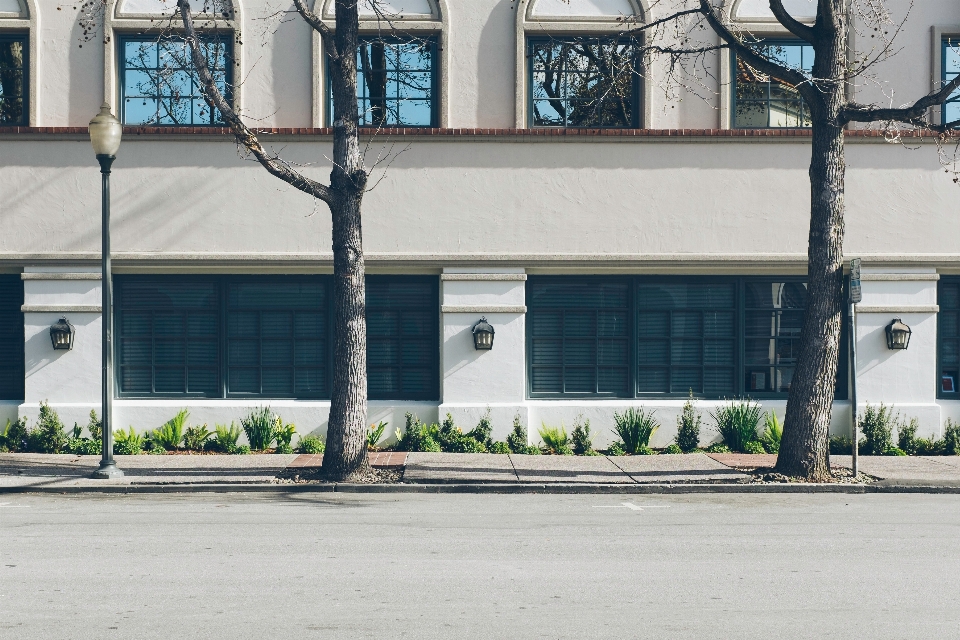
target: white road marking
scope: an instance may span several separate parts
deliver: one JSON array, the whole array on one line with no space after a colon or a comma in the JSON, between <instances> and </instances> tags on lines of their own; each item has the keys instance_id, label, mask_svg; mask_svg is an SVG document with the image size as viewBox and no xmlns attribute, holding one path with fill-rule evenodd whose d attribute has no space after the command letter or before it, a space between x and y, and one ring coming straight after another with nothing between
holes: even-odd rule
<instances>
[{"instance_id":1,"label":"white road marking","mask_svg":"<svg viewBox=\"0 0 960 640\"><path fill-rule=\"evenodd\" d=\"M10 503L0 503L0 508L29 508L30 505L14 505Z\"/></svg>"},{"instance_id":2,"label":"white road marking","mask_svg":"<svg viewBox=\"0 0 960 640\"><path fill-rule=\"evenodd\" d=\"M669 505L637 505L631 502L623 502L619 505L594 505L594 508L624 508L636 511L643 511L644 509L655 508L669 508Z\"/></svg>"}]
</instances>

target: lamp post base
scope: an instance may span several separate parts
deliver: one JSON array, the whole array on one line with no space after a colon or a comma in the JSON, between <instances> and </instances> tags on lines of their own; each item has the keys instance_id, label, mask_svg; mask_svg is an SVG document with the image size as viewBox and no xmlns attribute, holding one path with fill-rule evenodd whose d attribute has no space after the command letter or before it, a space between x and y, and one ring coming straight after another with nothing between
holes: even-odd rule
<instances>
[{"instance_id":1,"label":"lamp post base","mask_svg":"<svg viewBox=\"0 0 960 640\"><path fill-rule=\"evenodd\" d=\"M96 479L115 479L124 477L124 473L116 466L115 462L111 460L111 461L104 463L102 461L100 467L92 474L91 478Z\"/></svg>"}]
</instances>

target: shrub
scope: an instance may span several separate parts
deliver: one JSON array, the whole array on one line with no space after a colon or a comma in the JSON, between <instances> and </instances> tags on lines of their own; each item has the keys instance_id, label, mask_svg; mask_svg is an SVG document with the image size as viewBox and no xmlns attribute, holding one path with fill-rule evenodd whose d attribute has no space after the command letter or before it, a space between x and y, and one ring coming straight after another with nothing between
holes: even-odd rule
<instances>
[{"instance_id":1,"label":"shrub","mask_svg":"<svg viewBox=\"0 0 960 640\"><path fill-rule=\"evenodd\" d=\"M722 438L724 444L728 446L730 450L737 452L746 452L747 443L757 440L757 427L759 422L761 409L759 404L748 399L735 401L721 407L716 412L711 414L715 422L715 428Z\"/></svg>"},{"instance_id":2,"label":"shrub","mask_svg":"<svg viewBox=\"0 0 960 640\"><path fill-rule=\"evenodd\" d=\"M708 447L705 451L708 453L712 453L716 454L721 453L730 453L730 447L723 443L714 443Z\"/></svg>"},{"instance_id":3,"label":"shrub","mask_svg":"<svg viewBox=\"0 0 960 640\"><path fill-rule=\"evenodd\" d=\"M916 455L919 451L921 444L920 439L916 438L916 433L919 427L919 422L916 418L912 418L908 423L901 421L898 425L898 448L909 455Z\"/></svg>"},{"instance_id":4,"label":"shrub","mask_svg":"<svg viewBox=\"0 0 960 640\"><path fill-rule=\"evenodd\" d=\"M233 422L229 426L224 424L215 424L215 431L205 444L205 448L209 450L230 454L235 452L241 432L240 427Z\"/></svg>"},{"instance_id":5,"label":"shrub","mask_svg":"<svg viewBox=\"0 0 960 640\"><path fill-rule=\"evenodd\" d=\"M695 410L693 394L692 389L690 389L688 399L685 403L681 414L678 418L677 423L678 430L675 439L676 445L684 452L691 452L699 448L700 433L702 414Z\"/></svg>"},{"instance_id":6,"label":"shrub","mask_svg":"<svg viewBox=\"0 0 960 640\"><path fill-rule=\"evenodd\" d=\"M625 452L633 454L640 454L644 448L649 449L649 440L661 425L654 418L655 411L646 412L643 408L635 409L631 407L623 413L614 413L615 427L615 433L621 438Z\"/></svg>"},{"instance_id":7,"label":"shrub","mask_svg":"<svg viewBox=\"0 0 960 640\"><path fill-rule=\"evenodd\" d=\"M852 439L846 436L838 435L829 437L829 453L832 455L852 455Z\"/></svg>"},{"instance_id":8,"label":"shrub","mask_svg":"<svg viewBox=\"0 0 960 640\"><path fill-rule=\"evenodd\" d=\"M325 450L325 441L319 437L314 435L308 435L300 438L296 451L302 454L323 454Z\"/></svg>"},{"instance_id":9,"label":"shrub","mask_svg":"<svg viewBox=\"0 0 960 640\"><path fill-rule=\"evenodd\" d=\"M447 413L442 425L433 425L430 430L437 434L433 437L439 445L441 450L445 452L456 453L481 453L486 452L486 448L484 444L475 439L468 434L464 434L460 428L456 426L451 414Z\"/></svg>"},{"instance_id":10,"label":"shrub","mask_svg":"<svg viewBox=\"0 0 960 640\"><path fill-rule=\"evenodd\" d=\"M782 438L783 428L782 424L777 417L775 411L771 410L765 414L764 418L765 422L765 428L761 438L761 442L767 453L778 453Z\"/></svg>"},{"instance_id":11,"label":"shrub","mask_svg":"<svg viewBox=\"0 0 960 640\"><path fill-rule=\"evenodd\" d=\"M744 452L748 454L764 454L767 452L762 443L759 441L754 440L746 443Z\"/></svg>"},{"instance_id":12,"label":"shrub","mask_svg":"<svg viewBox=\"0 0 960 640\"><path fill-rule=\"evenodd\" d=\"M858 419L858 426L864 437L859 444L859 452L865 455L883 455L889 450L893 448L892 435L892 428L895 422L891 408L885 406L881 403L879 408L867 404L865 411Z\"/></svg>"},{"instance_id":13,"label":"shrub","mask_svg":"<svg viewBox=\"0 0 960 640\"><path fill-rule=\"evenodd\" d=\"M623 456L627 454L620 442L613 442L607 450L606 454L609 456Z\"/></svg>"},{"instance_id":14,"label":"shrub","mask_svg":"<svg viewBox=\"0 0 960 640\"><path fill-rule=\"evenodd\" d=\"M489 453L496 454L507 454L511 453L510 448L506 442L492 442L491 447L488 449Z\"/></svg>"},{"instance_id":15,"label":"shrub","mask_svg":"<svg viewBox=\"0 0 960 640\"><path fill-rule=\"evenodd\" d=\"M883 455L890 456L907 456L908 454L904 451L898 447L892 447L886 451Z\"/></svg>"},{"instance_id":16,"label":"shrub","mask_svg":"<svg viewBox=\"0 0 960 640\"><path fill-rule=\"evenodd\" d=\"M661 453L666 454L683 454L684 452L680 447L680 446L675 443L672 443L666 447Z\"/></svg>"},{"instance_id":17,"label":"shrub","mask_svg":"<svg viewBox=\"0 0 960 640\"><path fill-rule=\"evenodd\" d=\"M268 448L273 441L275 435L274 433L275 419L269 407L258 407L250 412L248 415L241 419L241 424L249 442L249 445L252 450L263 450Z\"/></svg>"},{"instance_id":18,"label":"shrub","mask_svg":"<svg viewBox=\"0 0 960 640\"><path fill-rule=\"evenodd\" d=\"M572 447L570 447L568 435L565 428L561 422L560 427L552 427L543 423L538 432L543 441L548 453L559 455L573 455Z\"/></svg>"},{"instance_id":19,"label":"shrub","mask_svg":"<svg viewBox=\"0 0 960 640\"><path fill-rule=\"evenodd\" d=\"M251 453L251 448L247 445L238 445L232 453L238 455L246 455Z\"/></svg>"},{"instance_id":20,"label":"shrub","mask_svg":"<svg viewBox=\"0 0 960 640\"><path fill-rule=\"evenodd\" d=\"M574 422L574 428L571 435L571 446L574 454L584 456L593 456L599 454L593 449L592 442L592 436L590 432L590 420L583 420L582 414L577 416Z\"/></svg>"},{"instance_id":21,"label":"shrub","mask_svg":"<svg viewBox=\"0 0 960 640\"><path fill-rule=\"evenodd\" d=\"M520 415L516 414L514 418L512 431L507 437L506 442L511 452L519 454L525 453L528 448L528 443L527 430L521 423Z\"/></svg>"},{"instance_id":22,"label":"shrub","mask_svg":"<svg viewBox=\"0 0 960 640\"><path fill-rule=\"evenodd\" d=\"M293 435L296 433L295 425L291 423L284 424L280 416L276 416L274 421L273 438L277 444L275 453L280 454L287 454L294 453L291 444Z\"/></svg>"},{"instance_id":23,"label":"shrub","mask_svg":"<svg viewBox=\"0 0 960 640\"><path fill-rule=\"evenodd\" d=\"M66 452L77 455L101 455L102 451L102 441L79 437L73 437L68 440L66 448ZM77 431L82 430L78 426Z\"/></svg>"},{"instance_id":24,"label":"shrub","mask_svg":"<svg viewBox=\"0 0 960 640\"><path fill-rule=\"evenodd\" d=\"M146 453L153 454L163 454L166 450L157 440L155 431L148 430L143 434L144 442L143 449Z\"/></svg>"},{"instance_id":25,"label":"shrub","mask_svg":"<svg viewBox=\"0 0 960 640\"><path fill-rule=\"evenodd\" d=\"M121 429L114 433L114 453L118 455L138 455L142 453L145 440L143 436L137 435L131 425L128 432Z\"/></svg>"},{"instance_id":26,"label":"shrub","mask_svg":"<svg viewBox=\"0 0 960 640\"><path fill-rule=\"evenodd\" d=\"M38 420L34 428L27 433L27 450L39 453L61 453L67 448L68 438L58 414L45 402L41 402Z\"/></svg>"},{"instance_id":27,"label":"shrub","mask_svg":"<svg viewBox=\"0 0 960 640\"><path fill-rule=\"evenodd\" d=\"M955 424L951 419L947 419L944 425L943 450L943 455L960 455L960 424Z\"/></svg>"},{"instance_id":28,"label":"shrub","mask_svg":"<svg viewBox=\"0 0 960 640\"><path fill-rule=\"evenodd\" d=\"M494 444L491 438L492 429L492 425L490 417L490 409L488 407L485 413L481 418L476 427L465 435L484 445L485 450L490 450Z\"/></svg>"},{"instance_id":29,"label":"shrub","mask_svg":"<svg viewBox=\"0 0 960 640\"><path fill-rule=\"evenodd\" d=\"M367 446L369 450L376 450L378 445L382 440L385 429L388 424L386 421L381 421L374 425L369 426L366 437Z\"/></svg>"},{"instance_id":30,"label":"shrub","mask_svg":"<svg viewBox=\"0 0 960 640\"><path fill-rule=\"evenodd\" d=\"M411 413L405 414L406 422L403 434L397 429L397 451L420 452L438 452L443 451L435 438L439 430L437 425L428 426Z\"/></svg>"},{"instance_id":31,"label":"shrub","mask_svg":"<svg viewBox=\"0 0 960 640\"><path fill-rule=\"evenodd\" d=\"M14 452L21 452L26 450L28 433L26 426L26 418L22 417L17 420L12 422L8 419L2 433L0 433L0 450Z\"/></svg>"},{"instance_id":32,"label":"shrub","mask_svg":"<svg viewBox=\"0 0 960 640\"><path fill-rule=\"evenodd\" d=\"M207 428L206 423L201 426L192 426L187 428L184 432L182 440L185 449L192 451L202 451L212 434Z\"/></svg>"},{"instance_id":33,"label":"shrub","mask_svg":"<svg viewBox=\"0 0 960 640\"><path fill-rule=\"evenodd\" d=\"M157 445L165 450L170 451L179 449L183 440L184 434L184 430L189 412L185 409L181 409L174 417L152 432L150 439Z\"/></svg>"},{"instance_id":34,"label":"shrub","mask_svg":"<svg viewBox=\"0 0 960 640\"><path fill-rule=\"evenodd\" d=\"M98 417L96 411L92 409L90 412L88 422L86 426L91 439L95 441L102 441L102 421Z\"/></svg>"}]
</instances>

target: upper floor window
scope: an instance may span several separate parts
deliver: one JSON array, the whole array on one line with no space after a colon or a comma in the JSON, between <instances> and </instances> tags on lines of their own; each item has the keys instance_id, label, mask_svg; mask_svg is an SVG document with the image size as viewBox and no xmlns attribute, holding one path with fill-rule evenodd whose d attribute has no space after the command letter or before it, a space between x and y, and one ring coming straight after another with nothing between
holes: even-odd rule
<instances>
[{"instance_id":1,"label":"upper floor window","mask_svg":"<svg viewBox=\"0 0 960 640\"><path fill-rule=\"evenodd\" d=\"M27 34L0 34L0 126L9 126L26 125L28 118L27 100L29 94L27 73L28 65L27 54L28 56Z\"/></svg>"},{"instance_id":2,"label":"upper floor window","mask_svg":"<svg viewBox=\"0 0 960 640\"><path fill-rule=\"evenodd\" d=\"M531 84L529 111L529 125L533 127L600 127L631 128L639 126L640 98L640 83L633 43L629 39L593 36L528 38L529 75Z\"/></svg>"},{"instance_id":3,"label":"upper floor window","mask_svg":"<svg viewBox=\"0 0 960 640\"><path fill-rule=\"evenodd\" d=\"M945 85L953 81L960 72L960 37L944 37L942 41L941 82ZM942 125L960 120L960 90L957 90L946 100L941 111Z\"/></svg>"},{"instance_id":4,"label":"upper floor window","mask_svg":"<svg viewBox=\"0 0 960 640\"><path fill-rule=\"evenodd\" d=\"M188 50L184 41L179 37L152 36L121 37L121 61L120 78L122 113L121 119L126 125L223 125L222 115L207 104ZM201 46L207 54L208 66L221 93L229 100L231 95L232 37L222 34L201 36Z\"/></svg>"},{"instance_id":5,"label":"upper floor window","mask_svg":"<svg viewBox=\"0 0 960 640\"><path fill-rule=\"evenodd\" d=\"M436 37L360 37L357 60L357 101L360 126L417 127L437 126L438 118L437 89L438 85L437 42ZM333 105L332 86L327 82L329 124L332 124Z\"/></svg>"},{"instance_id":6,"label":"upper floor window","mask_svg":"<svg viewBox=\"0 0 960 640\"><path fill-rule=\"evenodd\" d=\"M734 55L734 128L798 128L811 126L811 118L809 109L796 89L757 71L744 61ZM814 53L811 45L794 40L765 40L752 46L758 53L783 65L808 74L812 72Z\"/></svg>"}]
</instances>

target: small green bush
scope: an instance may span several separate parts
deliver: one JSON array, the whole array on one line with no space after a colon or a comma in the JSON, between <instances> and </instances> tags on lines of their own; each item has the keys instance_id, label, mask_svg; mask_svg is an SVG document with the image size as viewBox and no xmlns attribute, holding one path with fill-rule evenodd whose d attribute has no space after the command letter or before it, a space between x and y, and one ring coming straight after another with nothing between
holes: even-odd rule
<instances>
[{"instance_id":1,"label":"small green bush","mask_svg":"<svg viewBox=\"0 0 960 640\"><path fill-rule=\"evenodd\" d=\"M839 435L829 437L829 449L830 455L852 455L852 441L850 437Z\"/></svg>"},{"instance_id":2,"label":"small green bush","mask_svg":"<svg viewBox=\"0 0 960 640\"><path fill-rule=\"evenodd\" d=\"M705 451L708 453L716 453L714 454L723 453L730 453L731 451L729 446L721 442L722 443L715 443L707 447Z\"/></svg>"},{"instance_id":3,"label":"small green bush","mask_svg":"<svg viewBox=\"0 0 960 640\"><path fill-rule=\"evenodd\" d=\"M207 428L207 424L199 426L192 426L187 428L184 432L182 440L184 448L189 451L202 451L206 444L213 434Z\"/></svg>"},{"instance_id":4,"label":"small green bush","mask_svg":"<svg viewBox=\"0 0 960 640\"><path fill-rule=\"evenodd\" d=\"M492 423L490 417L490 409L488 407L485 413L481 418L476 427L465 435L484 445L484 449L488 450L492 449L494 444L491 438L492 430Z\"/></svg>"},{"instance_id":5,"label":"small green bush","mask_svg":"<svg viewBox=\"0 0 960 640\"><path fill-rule=\"evenodd\" d=\"M87 427L91 437L89 438L83 436L83 428L75 422L72 430L72 434L67 443L66 451L72 454L79 455L101 455L102 451L102 427L97 417L95 410L91 410L89 421Z\"/></svg>"},{"instance_id":6,"label":"small green bush","mask_svg":"<svg viewBox=\"0 0 960 640\"><path fill-rule=\"evenodd\" d=\"M947 419L944 425L943 450L943 455L960 455L960 424L955 424L951 419Z\"/></svg>"},{"instance_id":7,"label":"small green bush","mask_svg":"<svg viewBox=\"0 0 960 640\"><path fill-rule=\"evenodd\" d=\"M570 445L568 435L563 424L558 427L553 427L542 423L542 427L537 430L544 443L547 453L558 455L573 455L573 451Z\"/></svg>"},{"instance_id":8,"label":"small green bush","mask_svg":"<svg viewBox=\"0 0 960 640\"><path fill-rule=\"evenodd\" d=\"M695 409L692 387L689 391L689 396L683 407L682 414L678 417L677 424L678 429L675 439L676 445L684 452L691 452L696 450L699 445L702 416L702 414Z\"/></svg>"},{"instance_id":9,"label":"small green bush","mask_svg":"<svg viewBox=\"0 0 960 640\"><path fill-rule=\"evenodd\" d=\"M296 432L295 424L291 423L284 424L280 416L276 416L274 421L273 438L276 442L276 446L275 453L280 454L290 454L294 452L291 444L293 436Z\"/></svg>"},{"instance_id":10,"label":"small green bush","mask_svg":"<svg viewBox=\"0 0 960 640\"><path fill-rule=\"evenodd\" d=\"M402 434L397 430L397 451L420 452L438 452L443 451L436 439L439 430L438 425L428 426L411 413L407 413L405 428Z\"/></svg>"},{"instance_id":11,"label":"small green bush","mask_svg":"<svg viewBox=\"0 0 960 640\"><path fill-rule=\"evenodd\" d=\"M238 445L232 453L238 455L246 455L251 453L251 448L247 445Z\"/></svg>"},{"instance_id":12,"label":"small green bush","mask_svg":"<svg viewBox=\"0 0 960 640\"><path fill-rule=\"evenodd\" d=\"M760 441L755 440L746 443L744 453L751 454L763 454L768 453Z\"/></svg>"},{"instance_id":13,"label":"small green bush","mask_svg":"<svg viewBox=\"0 0 960 640\"><path fill-rule=\"evenodd\" d=\"M582 414L577 416L574 422L574 428L571 434L571 447L574 454L584 456L591 456L600 455L593 449L590 422L589 420L584 420Z\"/></svg>"},{"instance_id":14,"label":"small green bush","mask_svg":"<svg viewBox=\"0 0 960 640\"><path fill-rule=\"evenodd\" d=\"M435 439L443 452L454 453L482 453L486 452L486 448L483 442L478 441L468 434L464 434L460 428L456 426L451 414L447 413L445 418L441 425L434 425L430 430L436 434Z\"/></svg>"},{"instance_id":15,"label":"small green bush","mask_svg":"<svg viewBox=\"0 0 960 640\"><path fill-rule=\"evenodd\" d=\"M516 414L514 418L512 431L507 437L506 442L511 452L519 454L525 453L528 448L528 438L526 428L522 425L520 415Z\"/></svg>"},{"instance_id":16,"label":"small green bush","mask_svg":"<svg viewBox=\"0 0 960 640\"><path fill-rule=\"evenodd\" d=\"M764 418L765 424L765 428L760 440L767 453L778 453L782 439L783 427L773 409L765 414Z\"/></svg>"},{"instance_id":17,"label":"small green bush","mask_svg":"<svg viewBox=\"0 0 960 640\"><path fill-rule=\"evenodd\" d=\"M864 437L859 444L859 453L866 455L883 455L893 448L892 429L896 421L891 408L887 407L881 403L879 408L868 404L863 414L858 417L858 426Z\"/></svg>"},{"instance_id":18,"label":"small green bush","mask_svg":"<svg viewBox=\"0 0 960 640\"><path fill-rule=\"evenodd\" d=\"M381 421L374 425L370 425L367 431L366 440L368 450L375 451L383 438L383 434L388 424L388 421Z\"/></svg>"},{"instance_id":19,"label":"small green bush","mask_svg":"<svg viewBox=\"0 0 960 640\"><path fill-rule=\"evenodd\" d=\"M498 442L492 442L492 444L488 451L493 454L508 454L512 452L509 446L506 442Z\"/></svg>"},{"instance_id":20,"label":"small green bush","mask_svg":"<svg viewBox=\"0 0 960 640\"><path fill-rule=\"evenodd\" d=\"M187 409L182 409L171 419L152 432L150 440L165 450L170 451L176 450L180 448L183 441L184 431L189 413Z\"/></svg>"},{"instance_id":21,"label":"small green bush","mask_svg":"<svg viewBox=\"0 0 960 640\"><path fill-rule=\"evenodd\" d=\"M247 437L251 449L261 451L269 448L275 437L274 429L275 425L275 418L269 406L255 408L246 416L241 419L241 425Z\"/></svg>"},{"instance_id":22,"label":"small green bush","mask_svg":"<svg viewBox=\"0 0 960 640\"><path fill-rule=\"evenodd\" d=\"M734 452L746 452L747 443L757 440L757 429L760 418L761 409L759 404L749 399L736 400L719 408L715 413L711 413L715 423L715 429L721 435L723 442Z\"/></svg>"},{"instance_id":23,"label":"small green bush","mask_svg":"<svg viewBox=\"0 0 960 640\"><path fill-rule=\"evenodd\" d=\"M98 418L96 411L92 409L90 412L88 422L86 426L91 440L98 441L102 441L102 420Z\"/></svg>"},{"instance_id":24,"label":"small green bush","mask_svg":"<svg viewBox=\"0 0 960 640\"><path fill-rule=\"evenodd\" d=\"M36 425L27 434L27 451L39 453L60 453L65 451L69 440L59 415L44 400L40 404L40 413Z\"/></svg>"},{"instance_id":25,"label":"small green bush","mask_svg":"<svg viewBox=\"0 0 960 640\"><path fill-rule=\"evenodd\" d=\"M130 426L128 432L121 429L114 432L114 453L118 455L138 455L142 453L145 440L143 436L136 434L134 428Z\"/></svg>"},{"instance_id":26,"label":"small green bush","mask_svg":"<svg viewBox=\"0 0 960 640\"><path fill-rule=\"evenodd\" d=\"M916 436L919 426L919 422L916 418L912 418L909 423L899 422L898 427L898 448L910 455L914 455L918 453L919 443Z\"/></svg>"},{"instance_id":27,"label":"small green bush","mask_svg":"<svg viewBox=\"0 0 960 640\"><path fill-rule=\"evenodd\" d=\"M608 448L605 455L612 456L623 456L627 454L620 442L613 442Z\"/></svg>"},{"instance_id":28,"label":"small green bush","mask_svg":"<svg viewBox=\"0 0 960 640\"><path fill-rule=\"evenodd\" d=\"M890 456L907 456L908 454L904 451L898 447L892 447L886 451L883 455Z\"/></svg>"},{"instance_id":29,"label":"small green bush","mask_svg":"<svg viewBox=\"0 0 960 640\"><path fill-rule=\"evenodd\" d=\"M663 449L661 453L666 454L683 454L684 452L679 445L675 443L672 443Z\"/></svg>"},{"instance_id":30,"label":"small green bush","mask_svg":"<svg viewBox=\"0 0 960 640\"><path fill-rule=\"evenodd\" d=\"M323 454L325 450L325 441L320 437L313 435L307 435L300 438L296 451L302 454Z\"/></svg>"},{"instance_id":31,"label":"small green bush","mask_svg":"<svg viewBox=\"0 0 960 640\"><path fill-rule=\"evenodd\" d=\"M630 407L623 414L614 412L615 432L620 438L625 452L633 454L640 454L642 449L649 448L649 440L661 424L654 418L655 410L645 411L642 407L635 409Z\"/></svg>"},{"instance_id":32,"label":"small green bush","mask_svg":"<svg viewBox=\"0 0 960 640\"><path fill-rule=\"evenodd\" d=\"M205 449L221 453L230 454L235 453L241 432L241 428L232 421L230 425L220 424L215 424L215 430L210 439L206 440Z\"/></svg>"},{"instance_id":33,"label":"small green bush","mask_svg":"<svg viewBox=\"0 0 960 640\"><path fill-rule=\"evenodd\" d=\"M28 432L26 425L26 418L22 417L14 421L7 420L5 427L0 437L0 450L12 452L21 452L26 451L27 446Z\"/></svg>"}]
</instances>

